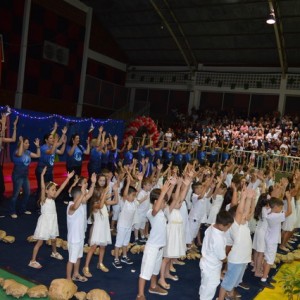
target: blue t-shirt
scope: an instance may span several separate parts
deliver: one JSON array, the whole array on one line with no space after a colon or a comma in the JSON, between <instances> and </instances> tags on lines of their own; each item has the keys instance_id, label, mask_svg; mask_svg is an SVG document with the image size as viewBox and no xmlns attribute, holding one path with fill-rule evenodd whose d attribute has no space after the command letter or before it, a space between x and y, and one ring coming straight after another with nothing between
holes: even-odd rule
<instances>
[{"instance_id":1,"label":"blue t-shirt","mask_svg":"<svg viewBox=\"0 0 300 300\"><path fill-rule=\"evenodd\" d=\"M159 158L161 162L162 159L163 153L163 150L161 149L157 150L155 152L155 160L156 162Z\"/></svg>"},{"instance_id":2,"label":"blue t-shirt","mask_svg":"<svg viewBox=\"0 0 300 300\"><path fill-rule=\"evenodd\" d=\"M110 150L105 151L107 152L102 153L102 164L107 164L109 160L110 152Z\"/></svg>"},{"instance_id":3,"label":"blue t-shirt","mask_svg":"<svg viewBox=\"0 0 300 300\"><path fill-rule=\"evenodd\" d=\"M29 166L31 162L31 158L30 153L32 153L28 150L25 150L22 156L16 156L17 152L13 155L12 160L14 164L14 166L13 173L16 175L28 175L29 167Z\"/></svg>"},{"instance_id":4,"label":"blue t-shirt","mask_svg":"<svg viewBox=\"0 0 300 300\"><path fill-rule=\"evenodd\" d=\"M82 165L82 163L83 155L85 150L81 144L79 148L77 145L72 155L71 156L67 155L67 166L68 168L73 167L77 167ZM67 146L67 152L69 152L72 148L72 146Z\"/></svg>"},{"instance_id":5,"label":"blue t-shirt","mask_svg":"<svg viewBox=\"0 0 300 300\"><path fill-rule=\"evenodd\" d=\"M149 162L153 162L155 154L154 150L151 148L146 148L146 157L149 158Z\"/></svg>"},{"instance_id":6,"label":"blue t-shirt","mask_svg":"<svg viewBox=\"0 0 300 300\"><path fill-rule=\"evenodd\" d=\"M183 156L181 153L177 153L176 155L175 153L174 159L174 163L179 165L182 164Z\"/></svg>"},{"instance_id":7,"label":"blue t-shirt","mask_svg":"<svg viewBox=\"0 0 300 300\"><path fill-rule=\"evenodd\" d=\"M206 151L198 151L197 156L198 160L200 161L204 161L206 158Z\"/></svg>"},{"instance_id":8,"label":"blue t-shirt","mask_svg":"<svg viewBox=\"0 0 300 300\"><path fill-rule=\"evenodd\" d=\"M110 150L109 157L109 162L112 163L116 163L118 160L118 149L114 149L116 150Z\"/></svg>"},{"instance_id":9,"label":"blue t-shirt","mask_svg":"<svg viewBox=\"0 0 300 300\"><path fill-rule=\"evenodd\" d=\"M171 161L173 156L172 152L170 152L166 150L165 151L164 155L165 161L166 162L170 162Z\"/></svg>"},{"instance_id":10,"label":"blue t-shirt","mask_svg":"<svg viewBox=\"0 0 300 300\"><path fill-rule=\"evenodd\" d=\"M184 156L184 159L186 163L190 162L191 160L191 153L187 152Z\"/></svg>"},{"instance_id":11,"label":"blue t-shirt","mask_svg":"<svg viewBox=\"0 0 300 300\"><path fill-rule=\"evenodd\" d=\"M52 170L54 163L55 158L55 154L56 150L53 154L47 154L46 152L52 149L52 146L48 146L47 144L43 144L40 149L41 155L38 162L37 168L42 169L46 166L47 166L47 173L49 173L51 169Z\"/></svg>"},{"instance_id":12,"label":"blue t-shirt","mask_svg":"<svg viewBox=\"0 0 300 300\"><path fill-rule=\"evenodd\" d=\"M211 151L209 159L210 161L215 162L217 159L218 151L214 150L216 149L211 149Z\"/></svg>"},{"instance_id":13,"label":"blue t-shirt","mask_svg":"<svg viewBox=\"0 0 300 300\"><path fill-rule=\"evenodd\" d=\"M124 165L128 165L132 164L133 159L133 155L132 150L128 150L124 152L124 159L123 163Z\"/></svg>"},{"instance_id":14,"label":"blue t-shirt","mask_svg":"<svg viewBox=\"0 0 300 300\"><path fill-rule=\"evenodd\" d=\"M138 161L140 162L144 157L145 159L145 155L146 155L144 147L140 147L142 148L139 148L137 155Z\"/></svg>"},{"instance_id":15,"label":"blue t-shirt","mask_svg":"<svg viewBox=\"0 0 300 300\"><path fill-rule=\"evenodd\" d=\"M90 154L89 163L91 165L100 166L101 164L102 152L97 150L96 146L95 148L94 146L91 150Z\"/></svg>"}]
</instances>

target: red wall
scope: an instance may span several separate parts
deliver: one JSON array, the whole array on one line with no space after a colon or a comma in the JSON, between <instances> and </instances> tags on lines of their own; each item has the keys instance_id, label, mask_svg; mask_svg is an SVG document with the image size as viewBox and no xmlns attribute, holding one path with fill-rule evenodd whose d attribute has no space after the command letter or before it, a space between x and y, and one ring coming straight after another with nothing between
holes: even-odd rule
<instances>
[{"instance_id":1,"label":"red wall","mask_svg":"<svg viewBox=\"0 0 300 300\"><path fill-rule=\"evenodd\" d=\"M72 115L76 114L76 103L78 99L80 77L85 30L86 14L82 11L61 0L32 0L30 15L27 56L25 71L24 92L22 108L40 111L61 113ZM8 104L13 106L17 83L24 5L24 0L0 0L0 31L4 39L5 62L3 66L2 81L0 88L0 104ZM126 63L126 57L112 38L102 27L94 15L93 18L90 45L91 49ZM126 73L89 59L87 73L101 79L117 84L124 85ZM43 46L45 39L69 49L69 64L66 66L43 59ZM95 117L101 117L102 110L95 109L91 112L86 108L86 114L95 113ZM123 102L121 94L117 100L121 106Z\"/></svg>"}]
</instances>

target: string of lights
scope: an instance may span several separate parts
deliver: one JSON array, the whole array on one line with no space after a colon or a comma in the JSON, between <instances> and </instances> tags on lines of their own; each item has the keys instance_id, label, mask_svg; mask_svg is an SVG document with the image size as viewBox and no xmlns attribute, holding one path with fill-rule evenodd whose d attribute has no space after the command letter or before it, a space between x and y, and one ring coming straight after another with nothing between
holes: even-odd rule
<instances>
[{"instance_id":1,"label":"string of lights","mask_svg":"<svg viewBox=\"0 0 300 300\"><path fill-rule=\"evenodd\" d=\"M0 106L0 111L7 113L9 110L9 113L14 114L20 117L25 118L36 120L41 120L58 119L62 121L76 123L91 122L97 124L104 124L108 123L112 121L118 123L118 122L122 123L124 121L120 120L106 119L105 120L101 119L89 118L77 118L67 117L57 114L47 114L43 116L36 116L33 114L23 112L23 111L11 108L8 106Z\"/></svg>"}]
</instances>

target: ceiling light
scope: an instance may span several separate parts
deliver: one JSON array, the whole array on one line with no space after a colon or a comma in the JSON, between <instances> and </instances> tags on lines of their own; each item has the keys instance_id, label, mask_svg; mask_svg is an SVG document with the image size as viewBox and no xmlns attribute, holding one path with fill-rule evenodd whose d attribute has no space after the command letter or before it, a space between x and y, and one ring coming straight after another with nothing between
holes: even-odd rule
<instances>
[{"instance_id":1,"label":"ceiling light","mask_svg":"<svg viewBox=\"0 0 300 300\"><path fill-rule=\"evenodd\" d=\"M272 25L276 23L276 20L274 12L271 12L267 20L266 19L266 23Z\"/></svg>"}]
</instances>

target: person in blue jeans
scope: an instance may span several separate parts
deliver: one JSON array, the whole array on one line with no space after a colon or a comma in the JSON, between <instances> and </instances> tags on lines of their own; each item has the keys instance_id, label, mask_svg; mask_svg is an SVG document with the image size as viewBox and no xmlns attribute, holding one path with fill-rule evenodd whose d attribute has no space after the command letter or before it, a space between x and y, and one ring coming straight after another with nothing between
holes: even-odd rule
<instances>
[{"instance_id":1,"label":"person in blue jeans","mask_svg":"<svg viewBox=\"0 0 300 300\"><path fill-rule=\"evenodd\" d=\"M90 143L88 138L87 143L87 145L86 150L80 143L80 138L78 133L76 133L71 136L71 139L68 146L67 147L67 159L66 161L67 171L70 172L74 171L76 175L81 176L82 163L84 155L89 155L90 153ZM102 162L103 160L103 154L102 156Z\"/></svg>"},{"instance_id":2,"label":"person in blue jeans","mask_svg":"<svg viewBox=\"0 0 300 300\"><path fill-rule=\"evenodd\" d=\"M35 139L34 143L36 147L36 152L31 152L29 149L30 144L28 138L24 138L20 135L18 145L16 150L13 156L12 155L12 160L14 164L12 175L13 187L13 194L10 203L10 216L14 219L18 217L16 213L16 203L20 192L22 187L23 193L23 197L21 206L20 213L31 214L30 210L27 210L27 206L30 194L30 185L28 177L29 170L29 166L31 162L31 158L40 158L40 150L39 139Z\"/></svg>"},{"instance_id":3,"label":"person in blue jeans","mask_svg":"<svg viewBox=\"0 0 300 300\"><path fill-rule=\"evenodd\" d=\"M62 134L60 139L56 133L57 125L55 122L53 131L49 133L44 136L43 143L40 149L41 154L39 158L35 172L36 177L38 186L36 197L36 200L38 200L40 196L41 186L41 174L46 166L47 168L44 177L45 182L53 181L53 170L55 158L55 154L61 155L65 152L67 127L62 128Z\"/></svg>"},{"instance_id":4,"label":"person in blue jeans","mask_svg":"<svg viewBox=\"0 0 300 300\"><path fill-rule=\"evenodd\" d=\"M2 146L4 146L4 143L11 143L16 141L16 132L18 120L18 115L16 118L13 124L13 133L11 137L6 137L7 115L4 113L1 114L0 127L0 154L3 149ZM1 205L4 199L5 186L4 181L3 170L3 166L1 162L0 165L0 205ZM6 217L4 216L1 211L0 216L1 217Z\"/></svg>"}]
</instances>

